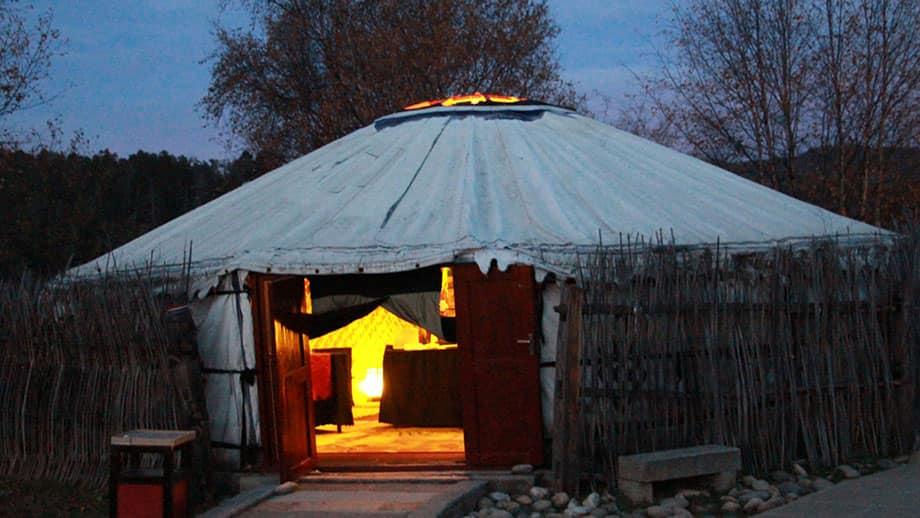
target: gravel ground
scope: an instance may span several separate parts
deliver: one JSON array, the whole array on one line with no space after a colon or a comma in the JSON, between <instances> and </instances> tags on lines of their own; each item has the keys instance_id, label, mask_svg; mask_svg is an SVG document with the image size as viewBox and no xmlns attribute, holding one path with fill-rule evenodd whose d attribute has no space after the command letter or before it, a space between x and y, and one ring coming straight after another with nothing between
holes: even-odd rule
<instances>
[{"instance_id":1,"label":"gravel ground","mask_svg":"<svg viewBox=\"0 0 920 518\"><path fill-rule=\"evenodd\" d=\"M23 481L4 478L0 478L0 516L60 517L103 517L107 515L108 498L104 490L85 489L75 485L52 481Z\"/></svg>"}]
</instances>

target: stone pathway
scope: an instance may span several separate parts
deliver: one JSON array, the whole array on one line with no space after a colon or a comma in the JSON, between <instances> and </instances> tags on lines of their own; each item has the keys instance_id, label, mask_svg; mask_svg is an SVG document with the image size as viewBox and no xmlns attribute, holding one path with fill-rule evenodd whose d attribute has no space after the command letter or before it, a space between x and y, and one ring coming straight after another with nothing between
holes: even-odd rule
<instances>
[{"instance_id":1,"label":"stone pathway","mask_svg":"<svg viewBox=\"0 0 920 518\"><path fill-rule=\"evenodd\" d=\"M469 507L487 491L487 483L482 480L473 480L463 474L431 473L369 473L309 476L303 479L292 492L271 497L238 515L245 517L285 517L300 516L333 517L432 517L440 515L444 510L453 508L464 509Z\"/></svg>"},{"instance_id":2,"label":"stone pathway","mask_svg":"<svg viewBox=\"0 0 920 518\"><path fill-rule=\"evenodd\" d=\"M911 516L920 516L920 464L908 464L867 476L843 482L818 492L809 495L757 516L777 518L802 517L814 517Z\"/></svg>"}]
</instances>

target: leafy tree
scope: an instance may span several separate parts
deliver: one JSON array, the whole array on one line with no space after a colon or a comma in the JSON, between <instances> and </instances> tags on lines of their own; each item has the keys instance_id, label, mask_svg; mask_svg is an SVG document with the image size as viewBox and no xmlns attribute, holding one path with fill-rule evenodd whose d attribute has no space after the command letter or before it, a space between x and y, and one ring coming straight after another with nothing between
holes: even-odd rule
<instances>
[{"instance_id":1,"label":"leafy tree","mask_svg":"<svg viewBox=\"0 0 920 518\"><path fill-rule=\"evenodd\" d=\"M475 91L504 93L571 105L581 103L571 84L562 80L552 41L558 33L545 0L275 0L250 3L256 26L247 31L218 30L218 51L213 55L212 81L202 104L212 122L225 125L253 151L260 154L268 165L277 165L309 151L414 102Z\"/></svg>"}]
</instances>

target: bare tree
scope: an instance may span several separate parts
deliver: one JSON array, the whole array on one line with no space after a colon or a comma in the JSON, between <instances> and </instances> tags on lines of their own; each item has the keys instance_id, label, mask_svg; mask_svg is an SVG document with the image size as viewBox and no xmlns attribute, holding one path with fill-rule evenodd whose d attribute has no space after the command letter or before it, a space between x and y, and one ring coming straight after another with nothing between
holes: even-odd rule
<instances>
[{"instance_id":1,"label":"bare tree","mask_svg":"<svg viewBox=\"0 0 920 518\"><path fill-rule=\"evenodd\" d=\"M28 10L32 7L19 5L15 0L0 0L0 146L8 146L16 143L18 138L13 129L5 126L6 119L14 113L44 103L47 99L41 87L41 82L48 77L51 60L60 50L61 42L60 33L52 27L52 16L50 10L38 16L34 24L28 24L27 19Z\"/></svg>"},{"instance_id":2,"label":"bare tree","mask_svg":"<svg viewBox=\"0 0 920 518\"><path fill-rule=\"evenodd\" d=\"M675 5L674 23L669 32L672 49L660 53L661 71L643 80L645 99L651 101L662 119L693 153L723 165L731 164L750 173L758 181L854 217L880 224L899 216L900 209L918 201L903 159L893 168L892 155L907 146L917 146L920 127L920 3L916 0L689 0Z\"/></svg>"},{"instance_id":3,"label":"bare tree","mask_svg":"<svg viewBox=\"0 0 920 518\"><path fill-rule=\"evenodd\" d=\"M838 212L878 223L891 197L899 195L892 188L889 151L900 147L917 145L917 136L920 131L920 37L920 4L914 0L825 0L822 29L818 36L819 43L816 63L820 66L815 76L818 89L816 117L820 122L817 142L824 149L830 150L830 159L824 172L833 190Z\"/></svg>"},{"instance_id":4,"label":"bare tree","mask_svg":"<svg viewBox=\"0 0 920 518\"><path fill-rule=\"evenodd\" d=\"M693 150L710 160L722 163L744 161L753 165L759 181L776 188L795 180L795 160L802 143L803 108L807 104L810 90L807 86L811 43L811 17L806 6L793 0L691 0L675 6L675 23L670 33L673 47L671 54L661 54L662 74L646 81L646 93L656 100L660 112L671 122Z\"/></svg>"},{"instance_id":5,"label":"bare tree","mask_svg":"<svg viewBox=\"0 0 920 518\"><path fill-rule=\"evenodd\" d=\"M218 30L210 88L202 103L210 120L223 125L255 152L274 155L279 162L306 152L413 102L474 91L499 92L568 104L580 103L572 85L562 79L552 43L558 32L544 0L279 0L252 3L256 26L247 31Z\"/></svg>"}]
</instances>

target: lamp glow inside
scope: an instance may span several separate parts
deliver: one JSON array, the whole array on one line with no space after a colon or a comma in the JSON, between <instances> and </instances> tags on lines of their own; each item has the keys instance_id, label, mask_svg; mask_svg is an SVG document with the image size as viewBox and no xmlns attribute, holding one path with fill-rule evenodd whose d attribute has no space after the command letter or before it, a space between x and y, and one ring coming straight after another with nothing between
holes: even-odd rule
<instances>
[{"instance_id":1,"label":"lamp glow inside","mask_svg":"<svg viewBox=\"0 0 920 518\"><path fill-rule=\"evenodd\" d=\"M366 372L365 378L359 382L359 388L365 395L372 399L381 397L383 388L382 368L369 368Z\"/></svg>"}]
</instances>

